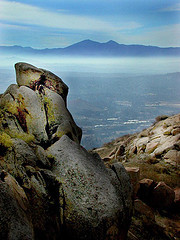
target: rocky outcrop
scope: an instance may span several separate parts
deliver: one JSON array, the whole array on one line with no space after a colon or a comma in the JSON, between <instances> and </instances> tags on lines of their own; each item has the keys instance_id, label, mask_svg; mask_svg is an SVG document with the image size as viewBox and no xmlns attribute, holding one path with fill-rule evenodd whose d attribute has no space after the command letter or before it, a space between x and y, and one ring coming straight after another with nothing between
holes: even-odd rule
<instances>
[{"instance_id":1,"label":"rocky outcrop","mask_svg":"<svg viewBox=\"0 0 180 240\"><path fill-rule=\"evenodd\" d=\"M180 209L179 201L180 197L179 191L180 183L179 175L180 153L180 135L179 131L180 127L180 113L171 117L165 116L156 117L156 122L150 127L139 133L137 133L120 137L109 143L104 144L101 148L92 150L94 153L98 153L102 158L108 168L113 164L121 162L125 167L130 177L133 191L134 205L132 221L128 234L128 240L141 239L139 240L150 239L175 239L180 237L179 226L180 219L178 214Z\"/></svg>"},{"instance_id":2,"label":"rocky outcrop","mask_svg":"<svg viewBox=\"0 0 180 240\"><path fill-rule=\"evenodd\" d=\"M178 168L180 163L180 131L179 133L180 125L180 114L169 117L166 116L166 118L162 120L158 118L158 122L155 122L150 128L146 129L139 133L132 135L127 135L119 138L110 143L105 144L102 148L94 150L99 153L102 158L106 158L106 160L110 160L125 161L129 159L133 159L136 155L137 157L141 156L142 159L148 158L151 163L156 163L163 160L164 162L169 164Z\"/></svg>"},{"instance_id":3,"label":"rocky outcrop","mask_svg":"<svg viewBox=\"0 0 180 240\"><path fill-rule=\"evenodd\" d=\"M67 87L62 80L50 72L25 63L17 63L15 66L17 79L17 83L10 86L0 98L0 239L14 240L18 239L27 240L42 240L71 239L82 240L126 239L127 232L130 222L132 209L131 188L129 177L122 163L114 164L108 170L99 156L100 155L89 153L80 145L82 131L75 123L66 106Z\"/></svg>"}]
</instances>

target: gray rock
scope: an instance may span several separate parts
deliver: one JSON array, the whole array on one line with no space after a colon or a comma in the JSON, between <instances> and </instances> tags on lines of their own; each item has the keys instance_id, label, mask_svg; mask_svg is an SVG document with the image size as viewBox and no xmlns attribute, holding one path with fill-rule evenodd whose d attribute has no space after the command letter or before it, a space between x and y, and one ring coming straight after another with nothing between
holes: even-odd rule
<instances>
[{"instance_id":1,"label":"gray rock","mask_svg":"<svg viewBox=\"0 0 180 240\"><path fill-rule=\"evenodd\" d=\"M34 240L34 233L32 224L31 219L27 210L28 205L28 201L26 195L24 191L18 184L13 177L8 174L3 173L3 175L1 172L0 189L0 239L13 240L21 239L26 240Z\"/></svg>"},{"instance_id":2,"label":"gray rock","mask_svg":"<svg viewBox=\"0 0 180 240\"><path fill-rule=\"evenodd\" d=\"M102 160L95 158L79 145L71 140L66 136L64 135L60 140L47 149L47 153L54 156L55 163L53 167L52 172L59 177L61 184L60 193L61 215L62 225L68 230L65 234L69 235L72 239L105 239L109 237L114 240L119 238L124 239L125 231L125 224L128 229L128 225L131 209L131 195L129 178L125 170L122 170L120 178L114 175L117 183L115 187L112 182L112 179L109 174L102 161ZM121 177L126 178L121 181Z\"/></svg>"},{"instance_id":3,"label":"gray rock","mask_svg":"<svg viewBox=\"0 0 180 240\"><path fill-rule=\"evenodd\" d=\"M44 108L44 106L42 103L41 98L38 92L36 90L36 92L24 86L23 86L19 88L18 93L19 98L18 101L20 102L20 106L22 109L23 114L24 112L24 130L25 132L27 128L27 132L33 134L38 141L41 142L45 142L49 139L48 138L46 130L46 124L47 124L46 120L46 116Z\"/></svg>"},{"instance_id":4,"label":"gray rock","mask_svg":"<svg viewBox=\"0 0 180 240\"><path fill-rule=\"evenodd\" d=\"M37 159L37 165L44 168L49 168L51 167L51 163L50 163L45 151L41 146L37 145L35 147L35 152Z\"/></svg>"},{"instance_id":5,"label":"gray rock","mask_svg":"<svg viewBox=\"0 0 180 240\"><path fill-rule=\"evenodd\" d=\"M56 135L52 136L59 139L62 135L67 135L73 140L77 142L80 142L82 133L81 129L76 125L71 115L65 105L64 101L61 96L54 92L46 88L45 89L44 102L45 106L47 119L48 120L49 134L51 138L53 132Z\"/></svg>"},{"instance_id":6,"label":"gray rock","mask_svg":"<svg viewBox=\"0 0 180 240\"><path fill-rule=\"evenodd\" d=\"M5 171L8 171L11 175L17 179L20 179L22 186L26 188L31 188L30 182L28 177L26 173L25 166L28 165L36 167L37 158L35 154L31 148L29 147L27 143L20 139L13 139L13 144L12 149L10 149L4 157L4 162L1 162L1 165Z\"/></svg>"}]
</instances>

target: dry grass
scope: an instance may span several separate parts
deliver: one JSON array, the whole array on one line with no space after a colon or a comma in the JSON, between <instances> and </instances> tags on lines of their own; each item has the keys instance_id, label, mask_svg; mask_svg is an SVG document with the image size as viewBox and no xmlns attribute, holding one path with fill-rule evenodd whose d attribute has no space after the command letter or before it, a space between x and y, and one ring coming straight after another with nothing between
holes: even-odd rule
<instances>
[{"instance_id":1,"label":"dry grass","mask_svg":"<svg viewBox=\"0 0 180 240\"><path fill-rule=\"evenodd\" d=\"M139 167L140 169L140 179L147 178L151 179L157 182L163 181L164 182L169 186L173 188L178 187L176 186L180 187L180 181L179 174L180 172L176 169L172 169L172 165L170 168L168 165L157 163L159 164L150 164L143 162L145 163L133 161L132 162L124 163L124 166L133 167Z\"/></svg>"}]
</instances>

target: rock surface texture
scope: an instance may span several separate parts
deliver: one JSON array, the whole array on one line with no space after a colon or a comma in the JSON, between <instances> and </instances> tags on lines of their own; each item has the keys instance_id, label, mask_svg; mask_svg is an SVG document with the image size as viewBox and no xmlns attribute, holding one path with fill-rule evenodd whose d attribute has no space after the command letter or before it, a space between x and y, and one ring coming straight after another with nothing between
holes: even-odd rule
<instances>
[{"instance_id":1,"label":"rock surface texture","mask_svg":"<svg viewBox=\"0 0 180 240\"><path fill-rule=\"evenodd\" d=\"M93 240L126 239L127 232L130 224L132 208L132 192L129 177L125 169L121 163L115 164L107 169L98 154L88 153L80 144L82 131L75 123L66 106L66 100L68 88L61 79L50 72L25 63L17 63L15 66L17 79L17 83L10 86L0 97L0 239L15 240L53 240L60 239Z\"/></svg>"}]
</instances>

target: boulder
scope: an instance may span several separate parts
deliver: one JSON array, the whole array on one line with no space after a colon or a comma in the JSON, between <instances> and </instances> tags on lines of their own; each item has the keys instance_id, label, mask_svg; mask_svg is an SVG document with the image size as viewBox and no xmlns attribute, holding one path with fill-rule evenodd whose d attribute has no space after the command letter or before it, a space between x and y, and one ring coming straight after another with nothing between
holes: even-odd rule
<instances>
[{"instance_id":1,"label":"boulder","mask_svg":"<svg viewBox=\"0 0 180 240\"><path fill-rule=\"evenodd\" d=\"M126 170L130 177L131 185L132 183L133 193L133 198L135 198L139 189L140 185L139 183L140 177L140 171L139 167L125 167Z\"/></svg>"},{"instance_id":2,"label":"boulder","mask_svg":"<svg viewBox=\"0 0 180 240\"><path fill-rule=\"evenodd\" d=\"M37 158L34 152L28 144L21 139L12 139L12 145L11 149L9 149L4 157L4 161L0 161L0 167L1 167L6 171L10 173L10 174L21 182L21 186L22 186L29 189L31 187L30 182L25 169L25 166L29 165L33 167L37 166Z\"/></svg>"},{"instance_id":3,"label":"boulder","mask_svg":"<svg viewBox=\"0 0 180 240\"><path fill-rule=\"evenodd\" d=\"M79 145L71 140L65 135L59 140L47 149L47 154L54 156L54 164L52 171L55 175L59 177L61 184L59 191L60 207L61 205L60 214L65 233L64 234L72 239L111 239L124 239L127 231L131 208L131 196L130 187L127 174L125 170L119 172L119 176L117 172L111 172L111 176L110 176L101 159L95 158ZM114 177L116 185L112 183Z\"/></svg>"},{"instance_id":4,"label":"boulder","mask_svg":"<svg viewBox=\"0 0 180 240\"><path fill-rule=\"evenodd\" d=\"M17 82L19 86L14 84L10 86L2 96L0 102L1 106L4 110L3 124L7 129L12 137L21 137L22 134L28 134L34 136L36 142L45 148L52 143L58 140L62 135L67 134L72 139L77 142L80 142L82 133L81 129L76 125L71 115L66 107L66 85L54 75L49 72L24 63L17 63L16 68ZM47 75L48 81L41 87L36 86L37 80L42 73ZM49 85L49 80L52 85Z\"/></svg>"},{"instance_id":5,"label":"boulder","mask_svg":"<svg viewBox=\"0 0 180 240\"><path fill-rule=\"evenodd\" d=\"M175 195L174 190L172 189L163 182L159 182L152 191L150 199L150 202L151 206L161 209L163 209L167 208L172 207L173 203L174 203Z\"/></svg>"},{"instance_id":6,"label":"boulder","mask_svg":"<svg viewBox=\"0 0 180 240\"><path fill-rule=\"evenodd\" d=\"M180 127L175 127L177 128L172 129L171 134L174 136L178 134L180 134Z\"/></svg>"},{"instance_id":7,"label":"boulder","mask_svg":"<svg viewBox=\"0 0 180 240\"><path fill-rule=\"evenodd\" d=\"M136 216L137 214L141 215L141 216L143 219L145 223L146 224L150 225L150 223L155 221L155 214L151 207L150 207L139 199L136 199L134 202L134 209Z\"/></svg>"},{"instance_id":8,"label":"boulder","mask_svg":"<svg viewBox=\"0 0 180 240\"><path fill-rule=\"evenodd\" d=\"M19 185L15 179L9 174L4 171L0 173L0 237L1 239L12 240L18 239L29 240L34 240L34 232L32 223L28 209L27 211L29 204L27 198L27 197L24 191Z\"/></svg>"},{"instance_id":9,"label":"boulder","mask_svg":"<svg viewBox=\"0 0 180 240\"><path fill-rule=\"evenodd\" d=\"M150 198L153 190L154 188L157 184L158 183L156 183L151 179L145 179L147 178L140 180L139 183L140 185L137 195L140 199L146 203L149 203Z\"/></svg>"},{"instance_id":10,"label":"boulder","mask_svg":"<svg viewBox=\"0 0 180 240\"><path fill-rule=\"evenodd\" d=\"M165 162L172 164L170 165L178 166L180 163L180 151L174 150L169 150L164 156Z\"/></svg>"},{"instance_id":11,"label":"boulder","mask_svg":"<svg viewBox=\"0 0 180 240\"><path fill-rule=\"evenodd\" d=\"M180 134L179 134L175 136L168 136L163 139L163 140L159 145L154 151L153 154L154 152L155 156L159 156L172 149L173 149L174 145L180 138Z\"/></svg>"},{"instance_id":12,"label":"boulder","mask_svg":"<svg viewBox=\"0 0 180 240\"><path fill-rule=\"evenodd\" d=\"M82 133L81 129L76 125L71 115L65 105L65 103L62 97L48 88L45 88L44 91L45 91L45 95L43 96L44 100L44 105L47 119L48 125L46 129L50 138L51 138L53 134L53 137L59 139L62 135L66 134L67 135L73 140L77 142L80 142Z\"/></svg>"},{"instance_id":13,"label":"boulder","mask_svg":"<svg viewBox=\"0 0 180 240\"><path fill-rule=\"evenodd\" d=\"M118 157L123 156L125 152L125 146L123 144L119 146L115 154L115 159L118 159Z\"/></svg>"},{"instance_id":14,"label":"boulder","mask_svg":"<svg viewBox=\"0 0 180 240\"><path fill-rule=\"evenodd\" d=\"M179 211L180 213L180 188L177 188L174 190L175 194L175 199L174 200L177 211Z\"/></svg>"},{"instance_id":15,"label":"boulder","mask_svg":"<svg viewBox=\"0 0 180 240\"><path fill-rule=\"evenodd\" d=\"M159 143L159 141L155 140L153 141L152 141L148 143L147 143L145 152L151 154L157 147Z\"/></svg>"},{"instance_id":16,"label":"boulder","mask_svg":"<svg viewBox=\"0 0 180 240\"><path fill-rule=\"evenodd\" d=\"M32 65L25 63L21 62L15 64L16 74L16 75L18 86L27 86L34 90L42 91L44 90L42 90L44 86L59 94L63 97L63 98L66 103L67 92L68 94L68 88L66 84L58 77L54 74L49 71L42 69L36 67Z\"/></svg>"}]
</instances>

